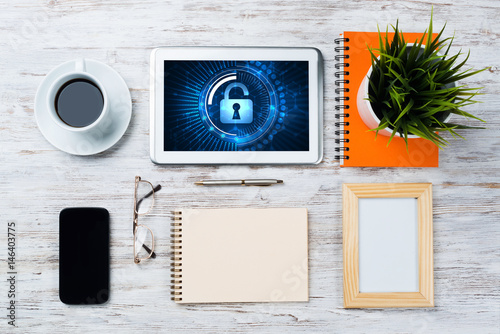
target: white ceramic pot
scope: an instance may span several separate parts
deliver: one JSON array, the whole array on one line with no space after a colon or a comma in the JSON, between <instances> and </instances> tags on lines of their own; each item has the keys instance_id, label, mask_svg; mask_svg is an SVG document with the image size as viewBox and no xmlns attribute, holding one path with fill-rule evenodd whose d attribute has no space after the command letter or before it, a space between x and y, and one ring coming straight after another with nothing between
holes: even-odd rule
<instances>
[{"instance_id":1,"label":"white ceramic pot","mask_svg":"<svg viewBox=\"0 0 500 334\"><path fill-rule=\"evenodd\" d=\"M379 127L380 120L373 110L371 104L368 100L369 81L368 79L371 75L372 71L372 67L370 67L369 71L362 81L360 86L358 90L357 99L357 105L360 116L365 124L369 129L373 129ZM390 137L393 131L388 127L383 129L378 131L378 134ZM443 122L448 122L451 117L451 113L444 118ZM408 134L408 138L418 138L420 137L412 134ZM446 86L448 88L454 87L457 84L453 83ZM407 44L408 47L412 47L414 44ZM396 135L400 136L399 133Z\"/></svg>"}]
</instances>

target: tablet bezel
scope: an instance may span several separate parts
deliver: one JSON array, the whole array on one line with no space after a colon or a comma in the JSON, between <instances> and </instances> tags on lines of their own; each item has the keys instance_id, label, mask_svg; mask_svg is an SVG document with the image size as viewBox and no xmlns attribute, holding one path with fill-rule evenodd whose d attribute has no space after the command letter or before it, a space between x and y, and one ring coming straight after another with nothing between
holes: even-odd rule
<instances>
[{"instance_id":1,"label":"tablet bezel","mask_svg":"<svg viewBox=\"0 0 500 334\"><path fill-rule=\"evenodd\" d=\"M323 64L321 52L315 48L299 48L243 47L164 47L154 49L151 54L150 83L150 157L153 162L159 164L317 164L322 160L323 154ZM309 151L184 151L164 151L164 64L165 60L194 60L198 61L229 60L290 61L309 61Z\"/></svg>"}]
</instances>

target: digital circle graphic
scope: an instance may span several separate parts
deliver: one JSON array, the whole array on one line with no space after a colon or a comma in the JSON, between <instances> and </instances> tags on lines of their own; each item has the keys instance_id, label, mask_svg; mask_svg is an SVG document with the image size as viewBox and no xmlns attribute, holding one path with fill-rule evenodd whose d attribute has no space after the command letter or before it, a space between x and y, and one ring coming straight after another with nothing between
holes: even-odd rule
<instances>
[{"instance_id":1,"label":"digital circle graphic","mask_svg":"<svg viewBox=\"0 0 500 334\"><path fill-rule=\"evenodd\" d=\"M307 151L309 147L309 104L308 65L307 61L237 60L197 61L173 60L164 63L164 140L163 145L165 151Z\"/></svg>"},{"instance_id":2,"label":"digital circle graphic","mask_svg":"<svg viewBox=\"0 0 500 334\"><path fill-rule=\"evenodd\" d=\"M279 115L279 101L273 85L270 81L267 72L250 67L238 66L232 66L220 71L211 77L203 86L199 99L199 110L201 119L204 126L212 135L226 142L237 144L238 146L249 145L263 139L277 122Z\"/></svg>"}]
</instances>

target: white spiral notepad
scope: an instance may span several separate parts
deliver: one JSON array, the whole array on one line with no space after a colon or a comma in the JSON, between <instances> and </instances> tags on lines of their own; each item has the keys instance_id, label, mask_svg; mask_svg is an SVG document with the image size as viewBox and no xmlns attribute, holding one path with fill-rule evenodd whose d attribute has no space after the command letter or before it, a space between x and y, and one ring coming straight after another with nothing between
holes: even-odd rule
<instances>
[{"instance_id":1,"label":"white spiral notepad","mask_svg":"<svg viewBox=\"0 0 500 334\"><path fill-rule=\"evenodd\" d=\"M191 209L175 211L172 233L173 242L172 287L172 299L179 303L251 302L275 302L308 301L308 231L307 208L271 208L269 209Z\"/></svg>"}]
</instances>

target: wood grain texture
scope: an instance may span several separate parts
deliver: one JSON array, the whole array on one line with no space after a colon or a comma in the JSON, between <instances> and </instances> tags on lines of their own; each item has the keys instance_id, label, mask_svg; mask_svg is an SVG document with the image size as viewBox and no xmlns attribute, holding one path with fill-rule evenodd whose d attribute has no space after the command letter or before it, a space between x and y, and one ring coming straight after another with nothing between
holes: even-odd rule
<instances>
[{"instance_id":1,"label":"wood grain texture","mask_svg":"<svg viewBox=\"0 0 500 334\"><path fill-rule=\"evenodd\" d=\"M75 332L236 332L447 333L498 333L500 320L500 163L500 57L500 3L495 0L416 1L364 0L352 1L268 0L214 1L108 0L0 0L0 187L1 192L0 277L0 307L6 307L6 222L13 219L18 225L18 332L60 333ZM325 59L324 122L324 161L316 166L156 166L149 161L149 54L154 47L170 45L312 46L320 49ZM399 20L403 31L424 31L427 27L432 5L434 9L434 25L439 28L447 21L445 36L455 36L452 52L472 50L468 63L473 68L491 67L485 71L462 82L473 87L484 87L481 103L466 109L488 122L485 130L459 132L468 140L450 139L451 146L440 153L440 168L340 168L335 160L334 39L344 30L375 31ZM286 206L307 207L309 211L309 265L310 303L178 305L170 300L169 254L171 210L181 207L281 207ZM433 183L435 309L344 309L342 287L342 183L372 183L429 182ZM110 65L124 78L131 92L133 107L131 123L123 138L110 150L91 157L71 156L52 147L37 129L33 108L35 93L44 76L60 63L82 57L92 58ZM103 206L111 213L111 296L108 304L96 307L67 306L58 301L58 212L68 206ZM153 213L142 220L155 232L157 258L137 265L133 264L132 223L134 175L162 184ZM205 178L241 178L284 178L284 186L219 188L195 187L192 182ZM0 332L14 332L1 317Z\"/></svg>"},{"instance_id":2,"label":"wood grain texture","mask_svg":"<svg viewBox=\"0 0 500 334\"><path fill-rule=\"evenodd\" d=\"M433 257L432 190L432 184L426 183L367 183L365 184L343 184L343 222L344 290L344 307L349 308L415 307L434 307ZM418 226L419 288L419 292L384 292L380 293L366 292L361 293L359 286L359 206L358 202L359 198L407 198L417 198Z\"/></svg>"},{"instance_id":3,"label":"wood grain texture","mask_svg":"<svg viewBox=\"0 0 500 334\"><path fill-rule=\"evenodd\" d=\"M432 184L422 184L427 186L417 198L418 202L418 219L419 269L419 291L423 296L422 306L433 307L434 305L434 272L433 249L433 213L432 190Z\"/></svg>"}]
</instances>

